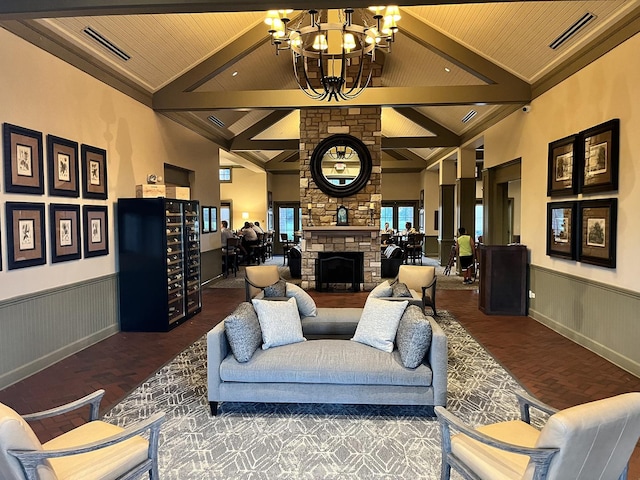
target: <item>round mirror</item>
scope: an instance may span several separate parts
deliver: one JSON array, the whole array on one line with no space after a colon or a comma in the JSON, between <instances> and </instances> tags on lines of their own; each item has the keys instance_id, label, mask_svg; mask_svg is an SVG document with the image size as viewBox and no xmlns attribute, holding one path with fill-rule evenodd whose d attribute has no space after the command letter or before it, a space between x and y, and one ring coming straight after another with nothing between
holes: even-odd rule
<instances>
[{"instance_id":1,"label":"round mirror","mask_svg":"<svg viewBox=\"0 0 640 480\"><path fill-rule=\"evenodd\" d=\"M312 176L318 188L328 195L336 197L344 197L352 195L361 190L369 180L372 168L372 161L369 151L362 141L352 136L344 134L338 134L327 138L318 144L314 150L311 159L311 170Z\"/></svg>"}]
</instances>

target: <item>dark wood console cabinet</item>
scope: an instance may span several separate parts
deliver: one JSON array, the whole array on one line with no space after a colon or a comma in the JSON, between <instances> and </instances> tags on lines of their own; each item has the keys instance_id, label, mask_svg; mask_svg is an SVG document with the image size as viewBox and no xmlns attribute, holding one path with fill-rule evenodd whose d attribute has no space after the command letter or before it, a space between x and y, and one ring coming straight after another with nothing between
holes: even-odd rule
<instances>
[{"instance_id":1,"label":"dark wood console cabinet","mask_svg":"<svg viewBox=\"0 0 640 480\"><path fill-rule=\"evenodd\" d=\"M486 314L495 315L527 315L527 264L528 256L526 246L522 245L507 246L497 245L495 246L481 246L478 250L480 269L479 300L479 309Z\"/></svg>"}]
</instances>

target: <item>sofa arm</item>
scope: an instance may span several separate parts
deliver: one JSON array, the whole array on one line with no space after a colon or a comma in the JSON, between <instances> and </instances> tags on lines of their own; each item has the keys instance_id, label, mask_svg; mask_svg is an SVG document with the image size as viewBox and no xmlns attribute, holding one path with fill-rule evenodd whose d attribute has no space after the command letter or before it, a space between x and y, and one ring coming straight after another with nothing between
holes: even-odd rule
<instances>
[{"instance_id":1,"label":"sofa arm","mask_svg":"<svg viewBox=\"0 0 640 480\"><path fill-rule=\"evenodd\" d=\"M446 334L440 326L432 317L427 316L432 328L432 339L430 348L427 356L433 375L434 405L446 406L447 398L447 379L448 357L448 347Z\"/></svg>"},{"instance_id":2,"label":"sofa arm","mask_svg":"<svg viewBox=\"0 0 640 480\"><path fill-rule=\"evenodd\" d=\"M221 382L220 373L220 365L229 353L230 349L226 336L224 328L224 320L207 333L207 377L208 399L211 403L220 401L220 386Z\"/></svg>"}]
</instances>

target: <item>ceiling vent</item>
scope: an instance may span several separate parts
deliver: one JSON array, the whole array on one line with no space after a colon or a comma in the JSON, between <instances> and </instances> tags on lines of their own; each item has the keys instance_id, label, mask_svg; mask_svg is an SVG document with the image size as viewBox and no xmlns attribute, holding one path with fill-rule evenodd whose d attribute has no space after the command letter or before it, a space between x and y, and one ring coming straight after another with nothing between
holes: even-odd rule
<instances>
[{"instance_id":1,"label":"ceiling vent","mask_svg":"<svg viewBox=\"0 0 640 480\"><path fill-rule=\"evenodd\" d=\"M95 41L123 60L128 61L131 57L125 52L110 41L90 26L88 26L82 31L87 35Z\"/></svg>"},{"instance_id":2,"label":"ceiling vent","mask_svg":"<svg viewBox=\"0 0 640 480\"><path fill-rule=\"evenodd\" d=\"M471 110L461 119L462 123L466 123L468 122L477 115L477 112L475 110Z\"/></svg>"},{"instance_id":3,"label":"ceiling vent","mask_svg":"<svg viewBox=\"0 0 640 480\"><path fill-rule=\"evenodd\" d=\"M212 115L211 115L207 117L208 120L215 125L220 128L224 128L225 126L224 122L218 118Z\"/></svg>"},{"instance_id":4,"label":"ceiling vent","mask_svg":"<svg viewBox=\"0 0 640 480\"><path fill-rule=\"evenodd\" d=\"M552 49L556 50L573 37L589 23L597 17L593 14L587 11L583 16L564 32L553 41L549 46Z\"/></svg>"}]
</instances>

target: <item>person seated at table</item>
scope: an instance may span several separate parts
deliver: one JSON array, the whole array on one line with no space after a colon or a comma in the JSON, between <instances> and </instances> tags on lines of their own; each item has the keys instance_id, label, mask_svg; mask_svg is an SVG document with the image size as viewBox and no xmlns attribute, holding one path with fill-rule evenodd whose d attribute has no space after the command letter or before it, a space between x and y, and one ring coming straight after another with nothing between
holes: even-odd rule
<instances>
[{"instance_id":1,"label":"person seated at table","mask_svg":"<svg viewBox=\"0 0 640 480\"><path fill-rule=\"evenodd\" d=\"M412 227L412 223L410 222L406 222L405 227L405 234L414 234L418 232Z\"/></svg>"},{"instance_id":2,"label":"person seated at table","mask_svg":"<svg viewBox=\"0 0 640 480\"><path fill-rule=\"evenodd\" d=\"M394 231L392 228L391 229L388 222L385 222L384 227L381 233L385 234L389 234L393 235Z\"/></svg>"},{"instance_id":3,"label":"person seated at table","mask_svg":"<svg viewBox=\"0 0 640 480\"><path fill-rule=\"evenodd\" d=\"M259 234L263 234L265 233L263 229L261 227L259 221L255 221L252 225L252 228Z\"/></svg>"},{"instance_id":4,"label":"person seated at table","mask_svg":"<svg viewBox=\"0 0 640 480\"><path fill-rule=\"evenodd\" d=\"M227 238L237 238L233 230L228 228L228 223L226 220L222 220L221 223L222 228L221 229L222 253L226 253ZM239 247L241 253L246 254L246 252L241 244Z\"/></svg>"},{"instance_id":5,"label":"person seated at table","mask_svg":"<svg viewBox=\"0 0 640 480\"><path fill-rule=\"evenodd\" d=\"M253 228L250 222L246 221L243 228L241 229L242 241L242 245L245 251L251 251L251 246L258 244L258 236L256 232ZM247 259L248 261L251 259Z\"/></svg>"}]
</instances>

